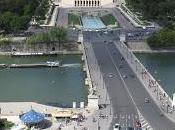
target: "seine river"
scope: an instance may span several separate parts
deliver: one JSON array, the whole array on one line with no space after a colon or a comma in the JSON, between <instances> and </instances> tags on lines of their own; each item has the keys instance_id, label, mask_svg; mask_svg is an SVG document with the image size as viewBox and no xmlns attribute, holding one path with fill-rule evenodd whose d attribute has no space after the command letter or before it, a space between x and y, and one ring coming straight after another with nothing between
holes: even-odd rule
<instances>
[{"instance_id":1,"label":"seine river","mask_svg":"<svg viewBox=\"0 0 175 130\"><path fill-rule=\"evenodd\" d=\"M157 79L157 80L162 86L168 94L172 97L172 94L175 93L175 53L160 53L158 54L136 54L136 55L138 58L145 66L153 76L153 77Z\"/></svg>"},{"instance_id":2,"label":"seine river","mask_svg":"<svg viewBox=\"0 0 175 130\"><path fill-rule=\"evenodd\" d=\"M84 80L85 74L82 70L82 63L80 55L63 55L59 56L38 56L16 57L4 56L0 56L0 63L12 64L29 63L40 63L48 61L61 61L62 65L61 67L51 68L13 68L0 69L0 101L6 102L27 101L32 101L44 104L55 105L59 106L66 107L72 106L72 101L80 102L82 101L87 102L88 88L84 84Z\"/></svg>"}]
</instances>

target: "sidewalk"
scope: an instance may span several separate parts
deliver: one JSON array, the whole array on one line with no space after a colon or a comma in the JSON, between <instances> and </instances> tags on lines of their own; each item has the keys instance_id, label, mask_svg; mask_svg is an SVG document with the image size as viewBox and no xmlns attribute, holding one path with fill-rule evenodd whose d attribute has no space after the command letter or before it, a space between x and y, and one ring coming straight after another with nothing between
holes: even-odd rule
<instances>
[{"instance_id":1,"label":"sidewalk","mask_svg":"<svg viewBox=\"0 0 175 130\"><path fill-rule=\"evenodd\" d=\"M105 126L109 126L107 125L110 124L112 118L111 117L113 116L108 116L108 114L105 118L99 117L99 113L102 113L104 116L106 111L107 113L108 109L108 108L104 110L102 111L104 112L96 111L89 113L85 113L85 115L86 119L82 122L78 123L77 121L71 121L70 123L66 124L65 122L61 122L61 123L57 121L54 122L51 128L45 129L48 130L59 130L60 125L62 126L61 129L61 130L107 130L109 129ZM98 128L99 126L99 129Z\"/></svg>"},{"instance_id":2,"label":"sidewalk","mask_svg":"<svg viewBox=\"0 0 175 130\"><path fill-rule=\"evenodd\" d=\"M112 105L111 107L110 102L109 96L107 91L105 82L103 78L103 76L101 72L100 68L96 59L96 57L93 50L92 45L91 43L83 43L85 48L86 55L89 69L92 82L92 85L95 92L99 97L99 104L106 104L107 107L105 109L99 110L98 111L98 112L94 114L95 119L98 120L96 125L100 126L95 129L88 129L91 130L108 130L110 128L113 117ZM88 124L90 128L91 126L92 122L89 122ZM92 116L91 119L92 121Z\"/></svg>"}]
</instances>

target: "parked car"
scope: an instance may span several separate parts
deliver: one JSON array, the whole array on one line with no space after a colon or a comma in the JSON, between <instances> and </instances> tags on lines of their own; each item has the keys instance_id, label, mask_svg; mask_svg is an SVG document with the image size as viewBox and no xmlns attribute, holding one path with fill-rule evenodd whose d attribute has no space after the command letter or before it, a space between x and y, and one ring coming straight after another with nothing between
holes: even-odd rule
<instances>
[{"instance_id":1,"label":"parked car","mask_svg":"<svg viewBox=\"0 0 175 130\"><path fill-rule=\"evenodd\" d=\"M121 128L120 124L116 123L113 127L113 130L121 130Z\"/></svg>"},{"instance_id":2,"label":"parked car","mask_svg":"<svg viewBox=\"0 0 175 130\"><path fill-rule=\"evenodd\" d=\"M150 102L149 98L145 98L145 103L149 103Z\"/></svg>"}]
</instances>

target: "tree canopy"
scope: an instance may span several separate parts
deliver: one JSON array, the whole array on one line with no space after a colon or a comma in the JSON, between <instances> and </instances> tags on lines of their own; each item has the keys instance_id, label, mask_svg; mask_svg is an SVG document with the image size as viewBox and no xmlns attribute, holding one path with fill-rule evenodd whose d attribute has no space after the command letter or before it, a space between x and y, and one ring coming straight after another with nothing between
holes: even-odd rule
<instances>
[{"instance_id":1,"label":"tree canopy","mask_svg":"<svg viewBox=\"0 0 175 130\"><path fill-rule=\"evenodd\" d=\"M147 39L148 44L152 47L157 47L155 48L162 47L175 47L175 0L126 0L128 6L129 6L134 9L134 10L139 12L147 19L156 21L160 24L163 25L164 28L157 32Z\"/></svg>"},{"instance_id":2,"label":"tree canopy","mask_svg":"<svg viewBox=\"0 0 175 130\"><path fill-rule=\"evenodd\" d=\"M160 23L162 24L166 24L175 20L175 0L126 0L127 5L132 7L137 11L141 12L144 16L145 18L149 19L156 20Z\"/></svg>"},{"instance_id":3,"label":"tree canopy","mask_svg":"<svg viewBox=\"0 0 175 130\"><path fill-rule=\"evenodd\" d=\"M47 32L39 33L36 34L28 38L27 41L28 44L43 43L58 43L59 45L59 46L65 41L66 41L67 32L66 32L65 28L61 27L53 27L52 29Z\"/></svg>"},{"instance_id":4,"label":"tree canopy","mask_svg":"<svg viewBox=\"0 0 175 130\"><path fill-rule=\"evenodd\" d=\"M4 30L6 33L15 32L19 31L20 30L26 29L29 22L31 18L31 17L35 15L37 18L42 17L43 19L45 18L45 14L48 8L49 3L47 2L50 0L0 0L0 30Z\"/></svg>"},{"instance_id":5,"label":"tree canopy","mask_svg":"<svg viewBox=\"0 0 175 130\"><path fill-rule=\"evenodd\" d=\"M158 32L154 34L150 37L147 39L148 44L152 47L158 48L159 47L175 47L175 25L173 24L170 25L162 29Z\"/></svg>"},{"instance_id":6,"label":"tree canopy","mask_svg":"<svg viewBox=\"0 0 175 130\"><path fill-rule=\"evenodd\" d=\"M14 124L10 122L5 119L0 119L0 127L2 130L6 130L11 128Z\"/></svg>"}]
</instances>

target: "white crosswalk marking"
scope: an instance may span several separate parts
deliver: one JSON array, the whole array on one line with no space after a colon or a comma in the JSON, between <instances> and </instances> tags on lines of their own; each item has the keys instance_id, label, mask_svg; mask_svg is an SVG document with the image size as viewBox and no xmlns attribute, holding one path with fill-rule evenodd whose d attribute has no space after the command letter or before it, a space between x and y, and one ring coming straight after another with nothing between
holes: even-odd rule
<instances>
[{"instance_id":1,"label":"white crosswalk marking","mask_svg":"<svg viewBox=\"0 0 175 130\"><path fill-rule=\"evenodd\" d=\"M145 121L144 118L141 118L140 121L141 122Z\"/></svg>"},{"instance_id":2,"label":"white crosswalk marking","mask_svg":"<svg viewBox=\"0 0 175 130\"><path fill-rule=\"evenodd\" d=\"M145 119L139 111L138 115L139 113L139 119L143 130L147 129L148 130L153 130L153 129Z\"/></svg>"},{"instance_id":3,"label":"white crosswalk marking","mask_svg":"<svg viewBox=\"0 0 175 130\"><path fill-rule=\"evenodd\" d=\"M128 127L131 127L131 124L129 122Z\"/></svg>"},{"instance_id":4,"label":"white crosswalk marking","mask_svg":"<svg viewBox=\"0 0 175 130\"><path fill-rule=\"evenodd\" d=\"M148 123L144 122L146 123L142 124L142 127L144 127L148 125Z\"/></svg>"},{"instance_id":5,"label":"white crosswalk marking","mask_svg":"<svg viewBox=\"0 0 175 130\"><path fill-rule=\"evenodd\" d=\"M124 130L129 127L133 127L134 125L134 123L136 119L137 117L139 117L134 114L128 114L122 113L124 114L119 113L121 114L115 114L114 119L116 119L121 126L122 128L122 130Z\"/></svg>"},{"instance_id":6,"label":"white crosswalk marking","mask_svg":"<svg viewBox=\"0 0 175 130\"><path fill-rule=\"evenodd\" d=\"M114 119L117 119L118 117L117 113L114 117Z\"/></svg>"},{"instance_id":7,"label":"white crosswalk marking","mask_svg":"<svg viewBox=\"0 0 175 130\"><path fill-rule=\"evenodd\" d=\"M122 118L122 114L121 113L119 117Z\"/></svg>"},{"instance_id":8,"label":"white crosswalk marking","mask_svg":"<svg viewBox=\"0 0 175 130\"><path fill-rule=\"evenodd\" d=\"M128 115L128 119L132 118L130 117L132 116Z\"/></svg>"},{"instance_id":9,"label":"white crosswalk marking","mask_svg":"<svg viewBox=\"0 0 175 130\"><path fill-rule=\"evenodd\" d=\"M135 123L135 121L138 121L139 120L142 126L143 130L145 130L146 127L147 129L150 130L147 128L152 128L147 126L149 126L149 123L145 120L143 116L138 116L134 114L129 114L121 113L119 114L115 114L114 119L116 119L119 124L121 125L122 129L123 130L125 130L125 128L132 127L134 127Z\"/></svg>"},{"instance_id":10,"label":"white crosswalk marking","mask_svg":"<svg viewBox=\"0 0 175 130\"><path fill-rule=\"evenodd\" d=\"M122 127L124 127L124 123L123 122Z\"/></svg>"}]
</instances>

